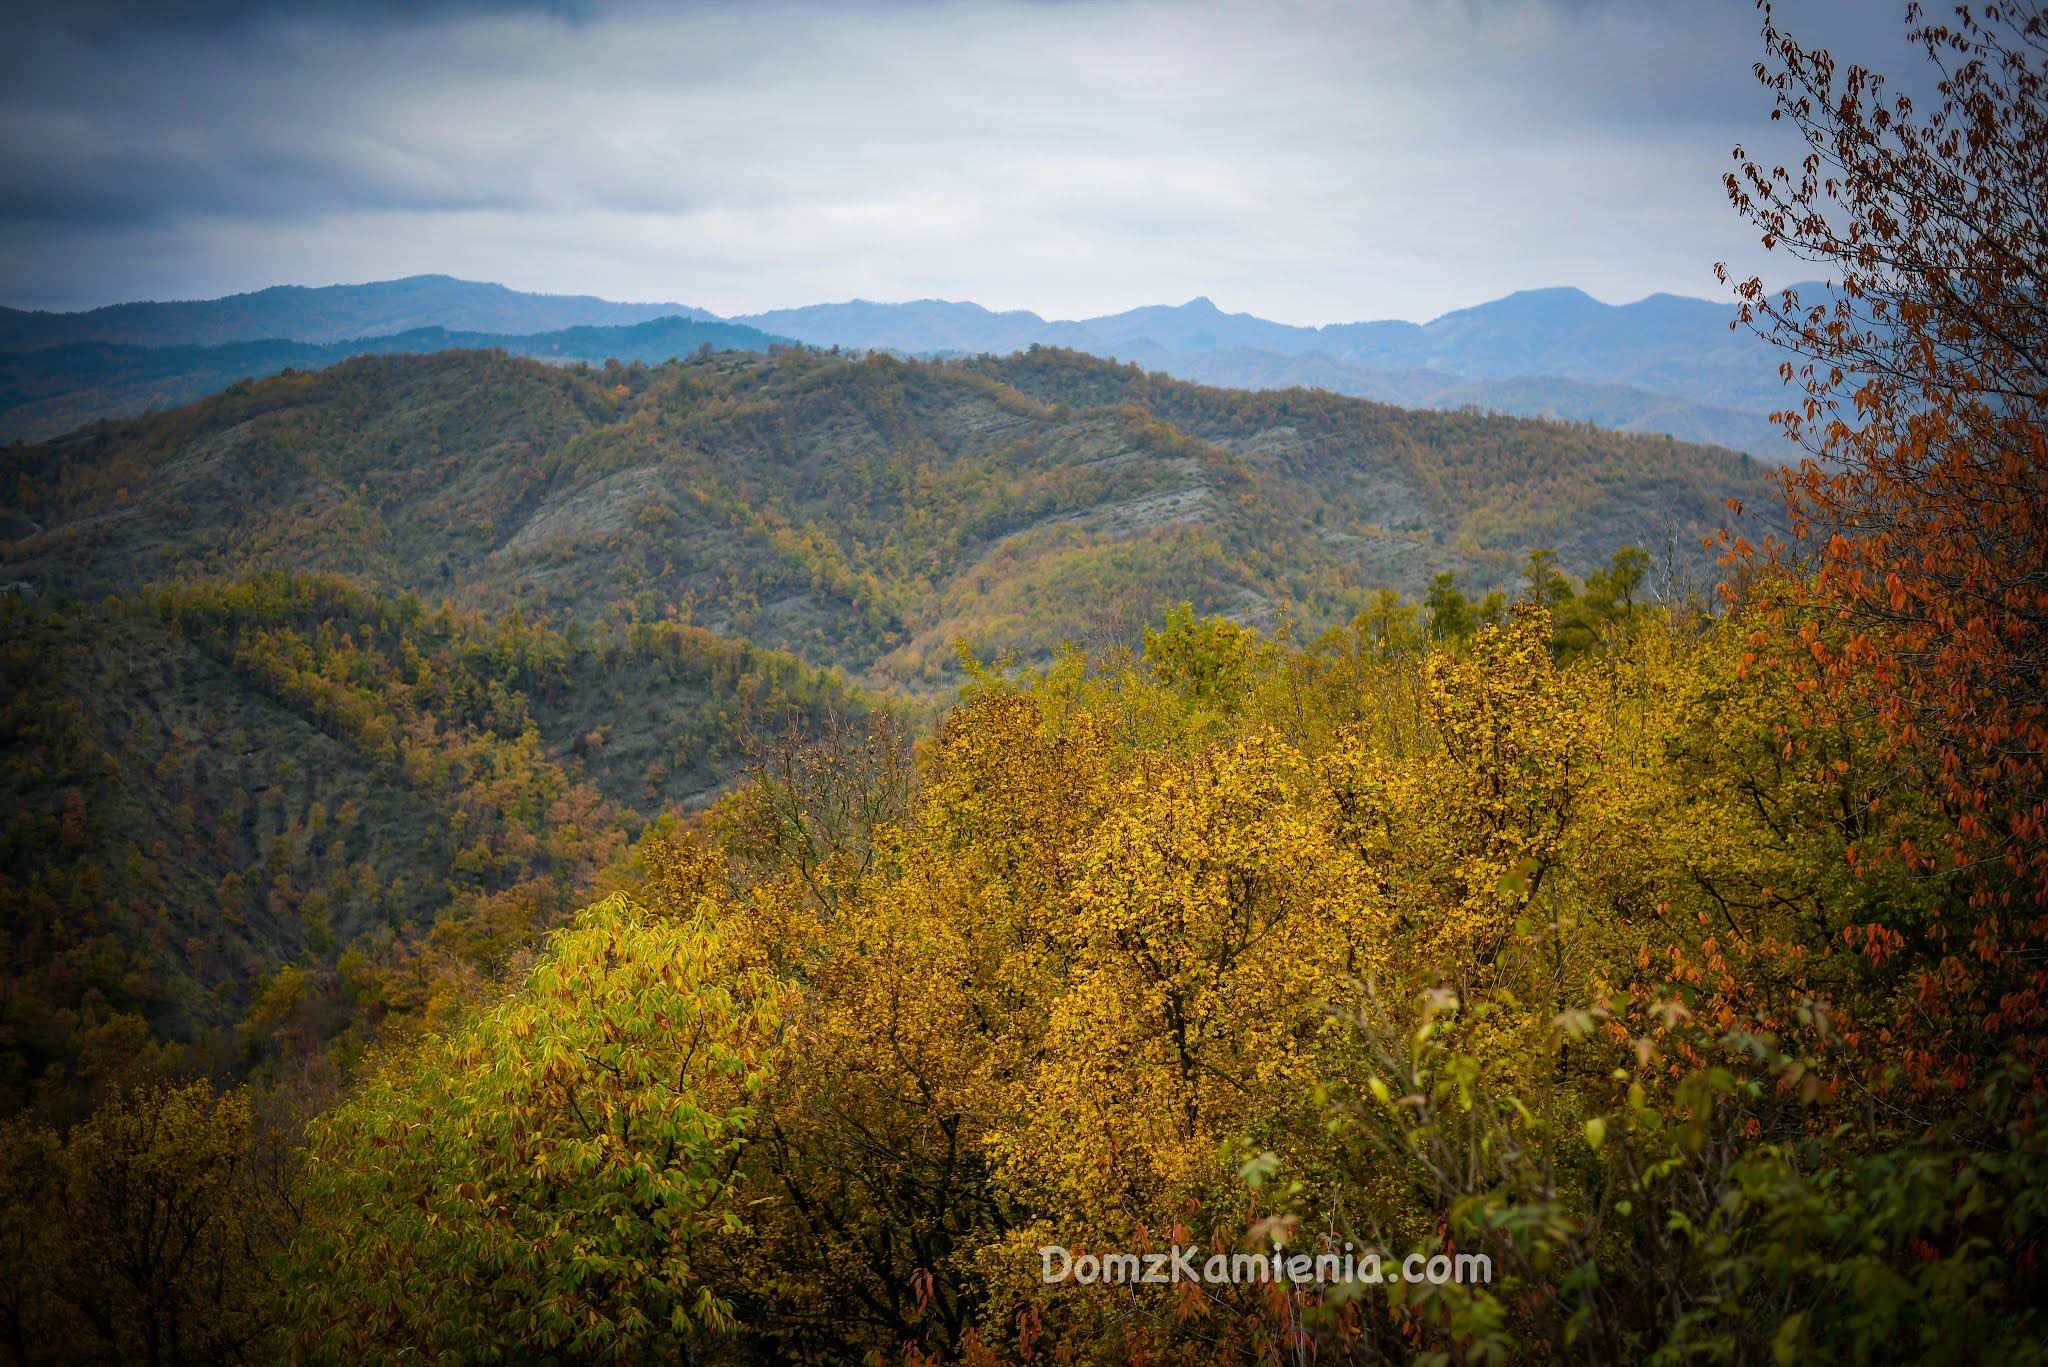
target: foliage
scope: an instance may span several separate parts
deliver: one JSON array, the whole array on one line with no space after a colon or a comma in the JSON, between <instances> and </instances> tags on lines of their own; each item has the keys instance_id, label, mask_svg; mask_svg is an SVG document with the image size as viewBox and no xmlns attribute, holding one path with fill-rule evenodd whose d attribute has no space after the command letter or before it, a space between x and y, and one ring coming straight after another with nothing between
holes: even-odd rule
<instances>
[{"instance_id":1,"label":"foliage","mask_svg":"<svg viewBox=\"0 0 2048 1367\"><path fill-rule=\"evenodd\" d=\"M246 1091L220 1095L204 1080L178 1085L150 1081L112 1094L66 1136L19 1118L0 1127L0 1180L6 1187L0 1236L0 1282L7 1359L17 1363L215 1363L245 1361L277 1352L274 1263L297 1218L288 1159L264 1143Z\"/></svg>"},{"instance_id":2,"label":"foliage","mask_svg":"<svg viewBox=\"0 0 2048 1367\"><path fill-rule=\"evenodd\" d=\"M1220 617L1197 622L1190 604L1184 603L1170 613L1160 631L1145 630L1145 655L1160 680L1200 707L1219 709L1227 713L1237 711L1271 647L1261 647L1256 633Z\"/></svg>"},{"instance_id":3,"label":"foliage","mask_svg":"<svg viewBox=\"0 0 2048 1367\"><path fill-rule=\"evenodd\" d=\"M1411 1246L1487 1252L1495 1277L1478 1286L1398 1287L1390 1297L1419 1322L1437 1324L1471 1361L1515 1361L1531 1354L1581 1361L2038 1361L2043 1354L2036 1274L2025 1251L2045 1215L2038 1192L2044 1156L2025 1089L1997 1091L2007 1148L1987 1151L1962 1143L1948 1126L1923 1135L1817 1120L1821 1063L1769 1031L1700 1029L1677 998L1561 1013L1548 1043L1561 1060L1577 1049L1612 1067L1609 1110L1582 1119L1548 1077L1532 1077L1517 1096L1488 1085L1484 1059L1466 1050L1477 1031L1453 993L1430 992L1412 1029L1395 1029L1375 992L1349 1018L1377 1063L1369 1086L1337 1104L1339 1133L1360 1139L1361 1166L1395 1165L1443 1222ZM1825 1010L1809 1003L1798 1033L1811 1045L1827 1039ZM1398 1360L1412 1354L1412 1340L1379 1328L1375 1348ZM1646 1031L1629 1044L1603 1036L1623 1018Z\"/></svg>"},{"instance_id":4,"label":"foliage","mask_svg":"<svg viewBox=\"0 0 2048 1367\"><path fill-rule=\"evenodd\" d=\"M1967 894L1849 854L1874 832L1924 840L1948 819L1918 793L1887 799L1877 828L1861 785L1882 780L1882 730L1861 713L1797 734L1802 695L1780 674L1748 668L1746 643L1775 609L1681 631L1662 613L1635 613L1601 652L1559 658L1554 620L1535 604L1442 650L1384 613L1302 649L1177 615L1141 661L1064 659L1043 672L976 668L971 696L944 724L913 790L856 735L770 772L771 793L732 798L721 836L739 863L677 835L650 845L650 877L670 903L713 907L739 960L791 983L789 1051L773 1058L733 1180L750 1228L700 1265L734 1305L735 1332L696 1345L717 1361L1023 1360L1050 1343L1084 1361L1252 1361L1302 1351L1411 1357L1755 1360L1782 1354L2024 1356L2039 1351L2031 1304L2041 1150L2023 1084L1988 1109L1906 1122L1885 1023L1911 985L1912 964L1843 948L1843 928L1939 912ZM1500 1273L1489 1286L1044 1285L1036 1249L1241 1251L1289 1247L1484 1252ZM1186 668L1221 649L1228 670Z\"/></svg>"},{"instance_id":5,"label":"foliage","mask_svg":"<svg viewBox=\"0 0 2048 1367\"><path fill-rule=\"evenodd\" d=\"M289 1292L300 1352L321 1361L385 1360L419 1353L461 1362L545 1353L586 1361L637 1360L680 1344L694 1328L723 1324L728 1308L693 1272L698 1246L738 1226L743 1215L728 1202L730 1156L747 1128L780 998L773 985L750 975L726 976L719 933L700 922L655 919L619 895L583 911L513 994L379 1075L311 1130L307 1199L314 1214L301 1236Z\"/></svg>"},{"instance_id":6,"label":"foliage","mask_svg":"<svg viewBox=\"0 0 2048 1367\"><path fill-rule=\"evenodd\" d=\"M1923 1073L1960 1087L1989 1055L2015 1048L2037 1065L2048 983L2040 948L2048 889L2048 696L2041 687L2048 614L2048 319L2048 231L2041 214L2048 173L2048 16L2025 0L1932 22L1910 9L1911 38L1939 73L1939 105L1921 113L1903 96L1888 98L1881 76L1802 46L1764 10L1768 59L1757 72L1808 149L1796 171L1747 161L1726 181L1730 200L1771 246L1829 267L1836 283L1821 299L1769 294L1755 277L1739 285L1744 320L1795 354L1783 368L1802 396L1784 421L1818 455L1787 481L1786 500L1806 585L1817 606L1797 640L1775 633L1774 662L1804 676L1828 707L1859 695L1883 717L1898 783L1924 786L1958 815L1938 843L1895 849L1927 872L1962 871L1974 884L1968 916L1912 931L1912 952L1926 964L1920 996L1941 1009L1900 1024Z\"/></svg>"},{"instance_id":7,"label":"foliage","mask_svg":"<svg viewBox=\"0 0 2048 1367\"><path fill-rule=\"evenodd\" d=\"M377 595L333 576L281 573L161 588L142 601L46 615L6 605L8 697L0 712L12 755L0 847L0 956L9 1108L32 1104L61 1120L108 1065L139 1049L164 1052L161 1067L263 1068L328 1051L344 1067L372 1038L442 1020L590 894L645 819L670 806L707 803L753 742L812 727L833 710L863 713L873 699L795 661L667 619L582 624L429 606L413 595Z\"/></svg>"}]
</instances>

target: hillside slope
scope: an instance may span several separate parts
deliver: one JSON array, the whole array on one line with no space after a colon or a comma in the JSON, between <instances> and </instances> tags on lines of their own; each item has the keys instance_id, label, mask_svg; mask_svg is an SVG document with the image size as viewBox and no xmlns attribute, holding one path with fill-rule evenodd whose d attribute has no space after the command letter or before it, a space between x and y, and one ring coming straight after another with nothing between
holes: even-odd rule
<instances>
[{"instance_id":1,"label":"hillside slope","mask_svg":"<svg viewBox=\"0 0 2048 1367\"><path fill-rule=\"evenodd\" d=\"M373 595L341 579L277 572L175 585L87 603L0 597L0 756L0 1114L20 1107L54 1084L109 1068L154 1037L181 1051L186 1066L233 1070L333 1040L363 1042L389 1015L419 1024L493 974L571 910L651 819L703 805L734 775L749 737L816 728L830 715L867 712L873 701L792 659L669 621L602 620L590 628L429 608L415 595Z\"/></svg>"},{"instance_id":2,"label":"hillside slope","mask_svg":"<svg viewBox=\"0 0 2048 1367\"><path fill-rule=\"evenodd\" d=\"M949 675L953 638L1037 655L1120 614L1144 619L1185 598L1201 609L1315 630L1348 618L1381 586L1416 595L1440 572L1477 591L1510 582L1530 546L1555 545L1568 572L1586 573L1622 542L1672 546L1682 561L1731 495L1755 501L1764 476L1739 454L1530 420L1404 411L1308 391L1206 390L1072 353L1040 350L1008 359L934 364L804 353L703 355L659 366L562 369L484 352L372 358L256 383L159 418L98 428L11 454L0 499L17 511L0 576L83 597L175 576L291 567L345 574L369 584L499 608L511 602L589 617L626 603L672 605L707 625L881 683L936 687Z\"/></svg>"}]
</instances>

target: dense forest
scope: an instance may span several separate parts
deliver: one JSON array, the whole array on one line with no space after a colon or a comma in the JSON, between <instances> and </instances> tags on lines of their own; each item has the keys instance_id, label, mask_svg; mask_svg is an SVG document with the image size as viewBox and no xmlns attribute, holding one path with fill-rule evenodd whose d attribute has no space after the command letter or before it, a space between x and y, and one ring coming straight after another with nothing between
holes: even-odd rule
<instances>
[{"instance_id":1,"label":"dense forest","mask_svg":"<svg viewBox=\"0 0 2048 1367\"><path fill-rule=\"evenodd\" d=\"M1789 350L1790 430L1815 457L1774 482L1732 453L1482 414L1414 414L1310 391L1236 395L1050 349L934 364L791 349L567 369L484 351L358 359L7 452L0 604L0 1353L11 1362L480 1361L897 1364L1411 1362L2034 1362L2044 1357L2048 965L2048 323L2048 116L2039 97L2048 21L1993 15L1917 34L1947 76L1929 113L1772 30L1764 79L1834 179L1742 162L1727 184L1736 213L1786 251L1836 272L1825 303L1735 281L1745 323Z\"/></svg>"}]
</instances>

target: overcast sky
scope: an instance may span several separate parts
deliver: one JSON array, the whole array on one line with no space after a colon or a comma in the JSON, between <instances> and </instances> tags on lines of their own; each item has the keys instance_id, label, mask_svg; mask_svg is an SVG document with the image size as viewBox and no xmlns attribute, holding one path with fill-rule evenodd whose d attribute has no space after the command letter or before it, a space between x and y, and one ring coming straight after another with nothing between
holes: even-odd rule
<instances>
[{"instance_id":1,"label":"overcast sky","mask_svg":"<svg viewBox=\"0 0 2048 1367\"><path fill-rule=\"evenodd\" d=\"M1749 0L1360 0L1313 3L1110 0L888 0L733 4L235 3L13 5L0 3L0 303L65 310L130 299L208 297L281 283L330 284L437 271L526 289L694 304L728 314L830 300L951 298L1072 318L1208 295L1221 306L1295 323L1429 317L1523 288L1572 284L1613 303L1665 291L1717 298L1716 259L1780 282L1805 277L1790 262L1770 263L1724 201L1731 146L1772 147L1768 97L1755 84L1759 17ZM1780 20L1808 41L1898 70L1903 0L1782 0Z\"/></svg>"}]
</instances>

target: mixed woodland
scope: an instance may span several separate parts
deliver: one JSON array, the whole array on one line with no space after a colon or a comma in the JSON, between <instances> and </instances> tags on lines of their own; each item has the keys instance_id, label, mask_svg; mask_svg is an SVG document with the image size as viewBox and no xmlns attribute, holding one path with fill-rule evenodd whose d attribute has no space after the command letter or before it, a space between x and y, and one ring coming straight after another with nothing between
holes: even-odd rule
<instances>
[{"instance_id":1,"label":"mixed woodland","mask_svg":"<svg viewBox=\"0 0 2048 1367\"><path fill-rule=\"evenodd\" d=\"M0 1357L12 1362L1415 1363L2040 1361L2048 1196L2048 230L2047 20L2000 11L1915 30L1943 83L1927 111L1769 26L1763 78L1812 158L1788 169L1739 160L1726 185L1735 215L1833 283L1822 299L1731 281L1744 325L1786 348L1787 428L1812 458L1780 476L1730 451L1482 413L1412 413L1323 393L1208 390L1056 349L928 363L791 348L567 368L485 350L358 358L6 451L0 485ZM1043 1248L1085 1254L1484 1256L1490 1281L1045 1280Z\"/></svg>"}]
</instances>

